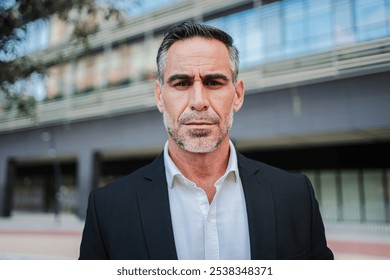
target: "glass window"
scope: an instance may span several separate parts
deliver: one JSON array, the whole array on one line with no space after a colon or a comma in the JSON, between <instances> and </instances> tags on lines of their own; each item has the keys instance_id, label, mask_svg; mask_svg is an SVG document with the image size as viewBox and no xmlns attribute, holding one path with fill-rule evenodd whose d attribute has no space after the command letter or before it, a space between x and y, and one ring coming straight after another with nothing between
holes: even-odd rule
<instances>
[{"instance_id":1,"label":"glass window","mask_svg":"<svg viewBox=\"0 0 390 280\"><path fill-rule=\"evenodd\" d=\"M234 40L234 44L240 52L240 67L246 67L259 64L262 58L261 33L262 31L259 24L259 13L257 9L250 10L231 15L223 18L220 18L210 21L204 23L222 29L231 35Z\"/></svg>"},{"instance_id":2,"label":"glass window","mask_svg":"<svg viewBox=\"0 0 390 280\"><path fill-rule=\"evenodd\" d=\"M94 60L93 64L94 64L93 68L91 69L94 76L94 84L96 89L105 87L107 84L107 80L106 65L104 57L105 57L105 52L101 51L94 54Z\"/></svg>"},{"instance_id":3,"label":"glass window","mask_svg":"<svg viewBox=\"0 0 390 280\"><path fill-rule=\"evenodd\" d=\"M139 81L144 79L144 76L147 65L146 64L147 61L150 61L149 57L154 55L154 53L150 52L145 46L144 41L140 41L130 44L129 46L129 76L131 81Z\"/></svg>"},{"instance_id":4,"label":"glass window","mask_svg":"<svg viewBox=\"0 0 390 280\"><path fill-rule=\"evenodd\" d=\"M317 51L325 49L329 49L332 45L333 41L331 4L329 0L324 0L320 1L308 1L307 21L308 25L307 26L308 38L307 51Z\"/></svg>"},{"instance_id":5,"label":"glass window","mask_svg":"<svg viewBox=\"0 0 390 280\"><path fill-rule=\"evenodd\" d=\"M361 217L360 216L360 202L359 193L358 170L343 170L340 175L341 177L341 185L342 199L343 197L342 204L343 218L347 221L360 221Z\"/></svg>"},{"instance_id":6,"label":"glass window","mask_svg":"<svg viewBox=\"0 0 390 280\"><path fill-rule=\"evenodd\" d=\"M145 46L144 49L144 60L143 71L144 75L142 78L146 80L149 80L154 81L156 78L157 68L156 63L156 59L155 57L158 51L160 43L161 43L162 39L161 37L154 37L146 40Z\"/></svg>"},{"instance_id":7,"label":"glass window","mask_svg":"<svg viewBox=\"0 0 390 280\"><path fill-rule=\"evenodd\" d=\"M378 221L382 222L386 220L385 211L386 211L384 201L384 195L385 191L383 181L382 170L363 170L363 180L365 200L366 216L367 221L373 221L378 222Z\"/></svg>"},{"instance_id":8,"label":"glass window","mask_svg":"<svg viewBox=\"0 0 390 280\"><path fill-rule=\"evenodd\" d=\"M285 53L287 57L301 53L303 53L305 46L305 35L306 17L303 0L297 0L295 1L282 1L283 7L284 20L285 32Z\"/></svg>"},{"instance_id":9,"label":"glass window","mask_svg":"<svg viewBox=\"0 0 390 280\"><path fill-rule=\"evenodd\" d=\"M341 45L353 43L355 42L355 39L353 23L353 16L351 4L351 0L336 0L334 3L333 14L334 12L334 41L336 45Z\"/></svg>"},{"instance_id":10,"label":"glass window","mask_svg":"<svg viewBox=\"0 0 390 280\"><path fill-rule=\"evenodd\" d=\"M277 59L281 57L283 52L283 42L282 23L280 6L280 2L274 2L276 3L266 5L262 8L260 13L261 21L262 36L264 44L263 45L263 52L264 60L268 61Z\"/></svg>"},{"instance_id":11,"label":"glass window","mask_svg":"<svg viewBox=\"0 0 390 280\"><path fill-rule=\"evenodd\" d=\"M130 75L130 60L131 50L130 45L126 44L122 44L111 49L108 49L106 54L104 58L104 62L107 66L107 77L109 86L115 86L128 84L130 81L129 77Z\"/></svg>"},{"instance_id":12,"label":"glass window","mask_svg":"<svg viewBox=\"0 0 390 280\"><path fill-rule=\"evenodd\" d=\"M321 196L322 202L322 214L324 219L333 220L337 220L338 216L337 196L336 183L336 175L335 171L325 170L320 173Z\"/></svg>"},{"instance_id":13,"label":"glass window","mask_svg":"<svg viewBox=\"0 0 390 280\"><path fill-rule=\"evenodd\" d=\"M76 81L77 93L88 93L94 90L97 85L97 76L95 76L95 69L96 56L94 55L91 55L80 58L77 63L77 68Z\"/></svg>"},{"instance_id":14,"label":"glass window","mask_svg":"<svg viewBox=\"0 0 390 280\"><path fill-rule=\"evenodd\" d=\"M206 23L222 29L232 35L240 52L241 63L242 67L304 55L309 52L316 52L329 50L336 45L350 44L359 41L385 37L390 35L390 24L386 16L390 19L390 0L361 0L357 1L343 0L325 0L321 1L309 0L286 0L263 5L257 8L213 20Z\"/></svg>"},{"instance_id":15,"label":"glass window","mask_svg":"<svg viewBox=\"0 0 390 280\"><path fill-rule=\"evenodd\" d=\"M53 45L66 42L66 41L70 39L72 32L72 26L63 21L58 18L58 16L54 15L50 18L50 35L49 33L50 40L50 44Z\"/></svg>"},{"instance_id":16,"label":"glass window","mask_svg":"<svg viewBox=\"0 0 390 280\"><path fill-rule=\"evenodd\" d=\"M357 34L359 41L364 41L371 40L379 38L386 37L386 6L384 0L369 1L365 0L357 0L355 8L356 18Z\"/></svg>"},{"instance_id":17,"label":"glass window","mask_svg":"<svg viewBox=\"0 0 390 280\"><path fill-rule=\"evenodd\" d=\"M264 58L262 50L263 49L262 44L262 28L260 28L260 22L259 9L249 11L247 15L245 22L246 30L244 38L242 39L243 43L245 56L242 61L242 67L246 67L255 65L260 63ZM240 34L240 32L237 33Z\"/></svg>"},{"instance_id":18,"label":"glass window","mask_svg":"<svg viewBox=\"0 0 390 280\"><path fill-rule=\"evenodd\" d=\"M66 81L67 75L65 74L70 73L66 70L71 66L68 64L66 65L56 65L52 67L48 70L48 77L46 86L47 90L47 95L45 96L46 100L53 100L61 97L66 93L64 93L66 86Z\"/></svg>"},{"instance_id":19,"label":"glass window","mask_svg":"<svg viewBox=\"0 0 390 280\"><path fill-rule=\"evenodd\" d=\"M246 21L247 14L245 13L238 13L240 14L236 14L226 17L225 20L225 27L227 32L233 37L236 48L237 47L241 54L240 58L241 58L242 62L246 60L247 55L246 50L247 47L245 43L246 43L246 39L248 35L247 28L247 19Z\"/></svg>"}]
</instances>

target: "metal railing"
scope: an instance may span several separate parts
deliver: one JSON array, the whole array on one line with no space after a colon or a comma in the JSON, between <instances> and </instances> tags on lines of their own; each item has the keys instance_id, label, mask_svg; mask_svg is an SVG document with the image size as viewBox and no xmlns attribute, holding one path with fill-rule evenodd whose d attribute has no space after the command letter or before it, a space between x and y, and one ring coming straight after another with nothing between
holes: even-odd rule
<instances>
[{"instance_id":1,"label":"metal railing","mask_svg":"<svg viewBox=\"0 0 390 280\"><path fill-rule=\"evenodd\" d=\"M87 95L77 96L68 96L61 100L45 103L38 103L35 109L35 116L20 116L16 109L3 112L0 116L0 132L9 131L19 129L26 129L38 126L43 126L49 124L67 123L87 119L108 117L114 115L129 113L148 109L152 109L155 105L155 101L153 89L154 82L141 82L128 87L123 87L106 90L100 90L92 92Z\"/></svg>"},{"instance_id":2,"label":"metal railing","mask_svg":"<svg viewBox=\"0 0 390 280\"><path fill-rule=\"evenodd\" d=\"M242 73L241 78L243 78L246 84L247 93L254 93L266 90L285 87L336 79L355 76L363 74L386 71L390 71L390 38L387 38L363 43L357 45L345 46L321 53L303 56L291 59L265 64Z\"/></svg>"}]
</instances>

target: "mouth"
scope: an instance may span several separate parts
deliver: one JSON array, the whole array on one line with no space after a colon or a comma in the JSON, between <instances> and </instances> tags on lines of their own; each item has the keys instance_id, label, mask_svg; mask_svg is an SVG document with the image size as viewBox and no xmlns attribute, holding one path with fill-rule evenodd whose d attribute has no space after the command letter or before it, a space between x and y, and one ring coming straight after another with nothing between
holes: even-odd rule
<instances>
[{"instance_id":1,"label":"mouth","mask_svg":"<svg viewBox=\"0 0 390 280\"><path fill-rule=\"evenodd\" d=\"M187 122L183 124L186 125L211 125L215 123L210 122L206 122L202 121L194 122L194 121L192 122Z\"/></svg>"},{"instance_id":2,"label":"mouth","mask_svg":"<svg viewBox=\"0 0 390 280\"><path fill-rule=\"evenodd\" d=\"M208 122L190 122L182 124L186 126L197 127L203 127L210 126L214 125L214 123Z\"/></svg>"}]
</instances>

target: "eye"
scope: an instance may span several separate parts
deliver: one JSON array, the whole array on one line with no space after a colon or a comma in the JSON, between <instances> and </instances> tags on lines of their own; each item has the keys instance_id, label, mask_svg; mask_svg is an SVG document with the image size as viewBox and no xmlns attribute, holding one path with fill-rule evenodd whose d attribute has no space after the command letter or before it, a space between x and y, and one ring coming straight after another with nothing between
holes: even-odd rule
<instances>
[{"instance_id":1,"label":"eye","mask_svg":"<svg viewBox=\"0 0 390 280\"><path fill-rule=\"evenodd\" d=\"M177 82L176 86L189 86L190 84L190 83L186 81L183 81L178 83Z\"/></svg>"},{"instance_id":2,"label":"eye","mask_svg":"<svg viewBox=\"0 0 390 280\"><path fill-rule=\"evenodd\" d=\"M192 85L190 81L179 81L173 84L173 85L176 89L180 90L184 90L189 88Z\"/></svg>"},{"instance_id":3,"label":"eye","mask_svg":"<svg viewBox=\"0 0 390 280\"><path fill-rule=\"evenodd\" d=\"M220 82L216 80L208 80L210 81L205 81L205 85L209 88L214 89L220 89L218 88L222 87L223 84Z\"/></svg>"}]
</instances>

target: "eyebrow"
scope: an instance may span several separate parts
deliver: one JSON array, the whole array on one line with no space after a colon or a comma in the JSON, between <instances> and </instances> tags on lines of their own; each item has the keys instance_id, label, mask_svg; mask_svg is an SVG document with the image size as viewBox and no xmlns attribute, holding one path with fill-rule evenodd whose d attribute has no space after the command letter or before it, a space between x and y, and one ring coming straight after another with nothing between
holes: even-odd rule
<instances>
[{"instance_id":1,"label":"eyebrow","mask_svg":"<svg viewBox=\"0 0 390 280\"><path fill-rule=\"evenodd\" d=\"M171 83L177 80L193 80L194 78L195 77L185 74L176 74L172 75L168 78L167 83ZM216 79L221 79L225 81L229 81L229 78L226 76L222 74L217 73L215 74L208 74L204 76L201 76L202 81L204 81Z\"/></svg>"},{"instance_id":2,"label":"eyebrow","mask_svg":"<svg viewBox=\"0 0 390 280\"><path fill-rule=\"evenodd\" d=\"M204 80L202 81L207 80L221 79L225 81L229 81L229 78L226 76L222 74L217 73L215 74L210 74L206 75L200 79Z\"/></svg>"},{"instance_id":3,"label":"eyebrow","mask_svg":"<svg viewBox=\"0 0 390 280\"><path fill-rule=\"evenodd\" d=\"M171 83L177 80L191 80L194 78L190 76L185 74L175 74L173 75L172 75L168 78L167 83Z\"/></svg>"}]
</instances>

